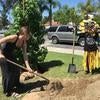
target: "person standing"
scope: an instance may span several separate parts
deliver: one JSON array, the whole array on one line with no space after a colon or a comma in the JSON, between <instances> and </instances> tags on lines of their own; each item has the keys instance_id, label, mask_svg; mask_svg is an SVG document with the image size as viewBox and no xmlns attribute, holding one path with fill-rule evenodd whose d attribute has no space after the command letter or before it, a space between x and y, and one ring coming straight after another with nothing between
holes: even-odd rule
<instances>
[{"instance_id":1,"label":"person standing","mask_svg":"<svg viewBox=\"0 0 100 100\"><path fill-rule=\"evenodd\" d=\"M80 27L79 27L82 31L84 34L85 41L84 48L83 64L83 65L85 73L91 73L89 72L93 73L96 68L98 68L99 65L98 64L99 60L98 62L99 58L99 54L98 47L96 41L98 37L97 28L98 26L96 22L92 20L92 18L90 16L86 15L85 17L85 21L84 19L80 24Z\"/></svg>"}]
</instances>

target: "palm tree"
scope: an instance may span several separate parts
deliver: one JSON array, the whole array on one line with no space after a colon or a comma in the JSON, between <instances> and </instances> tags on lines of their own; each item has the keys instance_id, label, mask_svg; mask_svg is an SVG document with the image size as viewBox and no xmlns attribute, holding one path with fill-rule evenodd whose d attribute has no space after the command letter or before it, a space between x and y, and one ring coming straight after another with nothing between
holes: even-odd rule
<instances>
[{"instance_id":1,"label":"palm tree","mask_svg":"<svg viewBox=\"0 0 100 100\"><path fill-rule=\"evenodd\" d=\"M58 5L59 9L61 6L59 1L57 0L47 0L47 2L49 10L49 16L50 26L52 26L52 8L56 8Z\"/></svg>"},{"instance_id":2,"label":"palm tree","mask_svg":"<svg viewBox=\"0 0 100 100\"><path fill-rule=\"evenodd\" d=\"M2 22L3 26L5 26L9 24L9 21L7 19L7 14L9 14L9 12L16 2L20 0L0 0L0 5L2 8L1 10L0 8L0 13L2 17Z\"/></svg>"},{"instance_id":3,"label":"palm tree","mask_svg":"<svg viewBox=\"0 0 100 100\"><path fill-rule=\"evenodd\" d=\"M46 2L48 0L38 0L37 2L40 9L41 15L41 17L43 13L46 9L48 11L49 10Z\"/></svg>"},{"instance_id":4,"label":"palm tree","mask_svg":"<svg viewBox=\"0 0 100 100\"><path fill-rule=\"evenodd\" d=\"M42 13L46 10L48 10L48 7L46 3L46 0L38 0L37 3L38 1L38 5L40 9L41 14Z\"/></svg>"},{"instance_id":5,"label":"palm tree","mask_svg":"<svg viewBox=\"0 0 100 100\"><path fill-rule=\"evenodd\" d=\"M58 5L59 9L60 7L61 6L59 1L55 0L38 0L38 4L40 9L41 15L42 17L43 12L47 10L49 12L49 16L50 26L52 25L52 8L56 8Z\"/></svg>"}]
</instances>

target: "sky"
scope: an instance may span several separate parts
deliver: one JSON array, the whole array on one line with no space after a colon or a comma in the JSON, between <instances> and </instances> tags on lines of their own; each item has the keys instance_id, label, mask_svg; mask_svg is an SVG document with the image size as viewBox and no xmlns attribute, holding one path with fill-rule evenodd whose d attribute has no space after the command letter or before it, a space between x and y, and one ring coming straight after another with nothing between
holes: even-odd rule
<instances>
[{"instance_id":1,"label":"sky","mask_svg":"<svg viewBox=\"0 0 100 100\"><path fill-rule=\"evenodd\" d=\"M76 7L79 2L83 2L84 3L88 0L58 0L61 4L61 6L66 5L68 5L70 7ZM43 14L43 16L48 16L48 12L46 10ZM9 17L8 15L8 19L12 20L10 19L12 19L11 14ZM54 13L58 8L54 9L53 10ZM93 0L96 1L98 0ZM1 6L0 8L1 10Z\"/></svg>"},{"instance_id":2,"label":"sky","mask_svg":"<svg viewBox=\"0 0 100 100\"><path fill-rule=\"evenodd\" d=\"M65 5L66 4L70 6L70 7L74 7L80 2L86 2L88 0L57 0L62 4L60 5Z\"/></svg>"},{"instance_id":3,"label":"sky","mask_svg":"<svg viewBox=\"0 0 100 100\"><path fill-rule=\"evenodd\" d=\"M76 7L79 2L83 2L84 3L88 0L58 0L61 4L61 6L66 5L68 5L70 7ZM43 15L46 16L48 16L48 14L46 10ZM57 10L58 9L54 9L53 12Z\"/></svg>"}]
</instances>

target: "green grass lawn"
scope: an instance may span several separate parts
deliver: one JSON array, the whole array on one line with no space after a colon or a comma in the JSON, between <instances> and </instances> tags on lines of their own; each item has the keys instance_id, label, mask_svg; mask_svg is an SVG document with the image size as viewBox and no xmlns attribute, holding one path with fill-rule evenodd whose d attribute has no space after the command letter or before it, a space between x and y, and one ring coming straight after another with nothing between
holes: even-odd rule
<instances>
[{"instance_id":1,"label":"green grass lawn","mask_svg":"<svg viewBox=\"0 0 100 100\"><path fill-rule=\"evenodd\" d=\"M64 78L68 76L73 76L77 74L69 74L68 72L68 68L69 64L72 64L72 55L68 54L61 53L49 52L45 60L45 62L46 63L42 64L42 69L45 68L43 69L47 68L49 70L43 74L46 75L48 77L55 77ZM76 66L77 70L83 70L82 63L82 56L76 56L75 54L74 59L74 63Z\"/></svg>"},{"instance_id":2,"label":"green grass lawn","mask_svg":"<svg viewBox=\"0 0 100 100\"><path fill-rule=\"evenodd\" d=\"M45 60L44 64L41 64L42 69L48 68L47 69L49 70L45 72L44 75L48 77L57 78L67 78L68 77L75 78L79 77L77 78L82 77L87 77L91 76L91 73L87 75L83 73L85 72L83 70L82 61L83 57L81 56L74 55L74 63L76 66L76 70L79 72L74 74L72 73L68 73L68 67L70 63L71 65L72 61L72 55L71 54L57 53L53 52L49 52Z\"/></svg>"}]
</instances>

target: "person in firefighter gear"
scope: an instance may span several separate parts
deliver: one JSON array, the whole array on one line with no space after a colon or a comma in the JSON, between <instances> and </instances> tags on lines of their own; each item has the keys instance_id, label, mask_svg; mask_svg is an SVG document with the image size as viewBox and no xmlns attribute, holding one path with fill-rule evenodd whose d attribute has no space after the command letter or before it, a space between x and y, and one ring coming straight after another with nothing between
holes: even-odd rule
<instances>
[{"instance_id":1,"label":"person in firefighter gear","mask_svg":"<svg viewBox=\"0 0 100 100\"><path fill-rule=\"evenodd\" d=\"M85 40L84 47L84 52L83 61L83 65L85 73L91 73L89 72L93 73L94 72L97 67L98 69L99 64L98 66L99 60L99 53L98 46L96 40L97 42L98 36L99 36L97 32L97 28L99 27L97 23L92 19L94 18L92 18L88 15L86 15L84 20L81 22L80 21L80 25L79 29L81 30L84 35Z\"/></svg>"}]
</instances>

